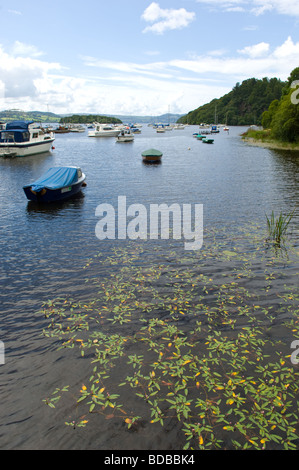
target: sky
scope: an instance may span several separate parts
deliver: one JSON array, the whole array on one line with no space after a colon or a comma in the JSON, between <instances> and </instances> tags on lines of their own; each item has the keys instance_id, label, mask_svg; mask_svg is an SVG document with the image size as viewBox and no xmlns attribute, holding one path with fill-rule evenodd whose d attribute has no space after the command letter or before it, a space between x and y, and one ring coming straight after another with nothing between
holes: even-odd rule
<instances>
[{"instance_id":1,"label":"sky","mask_svg":"<svg viewBox=\"0 0 299 470\"><path fill-rule=\"evenodd\" d=\"M13 109L48 111L59 114L73 114L80 113L158 116L169 112L184 114L231 91L235 84L249 78L276 77L285 81L293 69L299 65L299 0L160 0L156 1L146 0L115 1L101 0L52 0L48 2L36 0L6 2L0 1L0 110Z\"/></svg>"}]
</instances>

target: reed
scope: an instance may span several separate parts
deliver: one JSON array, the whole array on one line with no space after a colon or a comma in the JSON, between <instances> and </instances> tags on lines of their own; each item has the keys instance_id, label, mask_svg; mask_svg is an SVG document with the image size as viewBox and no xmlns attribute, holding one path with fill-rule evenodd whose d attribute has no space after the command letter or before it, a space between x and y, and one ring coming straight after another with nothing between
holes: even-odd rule
<instances>
[{"instance_id":1,"label":"reed","mask_svg":"<svg viewBox=\"0 0 299 470\"><path fill-rule=\"evenodd\" d=\"M268 240L270 238L274 241L276 245L280 246L283 237L286 233L289 224L293 216L294 210L291 214L283 215L281 212L277 218L275 218L274 211L272 211L271 215L269 218L266 214L268 232L269 236Z\"/></svg>"}]
</instances>

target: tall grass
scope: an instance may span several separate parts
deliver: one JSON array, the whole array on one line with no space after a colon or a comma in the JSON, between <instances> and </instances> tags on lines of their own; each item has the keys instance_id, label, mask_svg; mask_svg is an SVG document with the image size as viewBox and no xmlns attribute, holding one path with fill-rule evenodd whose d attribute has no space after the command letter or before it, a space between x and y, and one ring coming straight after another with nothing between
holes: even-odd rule
<instances>
[{"instance_id":1,"label":"tall grass","mask_svg":"<svg viewBox=\"0 0 299 470\"><path fill-rule=\"evenodd\" d=\"M268 233L269 231L269 238L270 238L274 241L276 245L280 246L283 237L286 233L289 224L293 216L294 211L291 213L287 215L283 215L282 212L276 219L273 210L270 217L269 218L266 214Z\"/></svg>"}]
</instances>

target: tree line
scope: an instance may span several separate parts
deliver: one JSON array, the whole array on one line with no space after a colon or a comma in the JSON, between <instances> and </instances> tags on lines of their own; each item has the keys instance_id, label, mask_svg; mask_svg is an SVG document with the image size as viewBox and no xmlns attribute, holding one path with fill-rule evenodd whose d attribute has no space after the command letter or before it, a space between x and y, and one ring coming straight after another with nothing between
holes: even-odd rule
<instances>
[{"instance_id":1,"label":"tree line","mask_svg":"<svg viewBox=\"0 0 299 470\"><path fill-rule=\"evenodd\" d=\"M123 122L119 119L114 117L109 117L101 115L93 115L89 114L91 115L75 115L62 117L60 120L60 123L85 124L95 122L107 124L106 123L112 124L121 123Z\"/></svg>"}]
</instances>

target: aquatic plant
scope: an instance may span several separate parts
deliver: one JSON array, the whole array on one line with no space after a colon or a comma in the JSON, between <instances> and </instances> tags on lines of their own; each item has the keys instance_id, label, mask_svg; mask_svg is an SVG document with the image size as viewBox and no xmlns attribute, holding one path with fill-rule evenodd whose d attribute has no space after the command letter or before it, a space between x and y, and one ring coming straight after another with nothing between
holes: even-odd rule
<instances>
[{"instance_id":1,"label":"aquatic plant","mask_svg":"<svg viewBox=\"0 0 299 470\"><path fill-rule=\"evenodd\" d=\"M269 288L280 276L280 259L263 254L261 245L247 253L237 246L219 250L220 242L210 244L204 253L188 255L174 251L156 255L150 265L144 262L144 245L136 243L132 246L115 249L111 256L99 255L87 263L86 269L95 268L88 279L97 294L96 298L86 302L60 298L45 303L42 311L50 322L43 335L59 339L62 348L73 348L86 363L86 374L76 398L76 417L66 422L70 427L85 427L92 419L121 419L129 429L139 431L142 422L155 426L160 425L167 429L170 422L176 422L182 436L181 446L185 449L298 449L298 369L290 362L289 345L294 338L299 338L298 306L299 294L297 285L285 287L279 294L279 307L266 303ZM233 258L234 262L230 270L219 277L208 275L212 261L223 262ZM62 394L70 390L65 386L43 401L50 407L56 407ZM283 314L284 337L291 339L288 346L277 338L277 318ZM248 290L243 280L259 278L259 292ZM260 263L257 269L257 258L264 266L264 277L260 278Z\"/></svg>"},{"instance_id":2,"label":"aquatic plant","mask_svg":"<svg viewBox=\"0 0 299 470\"><path fill-rule=\"evenodd\" d=\"M276 244L276 245L280 246L282 239L283 235L285 235L289 224L293 216L294 212L294 211L291 213L287 215L283 215L281 212L278 217L279 218L275 218L274 211L272 211L271 215L269 218L266 214L267 224L267 225L269 236Z\"/></svg>"}]
</instances>

